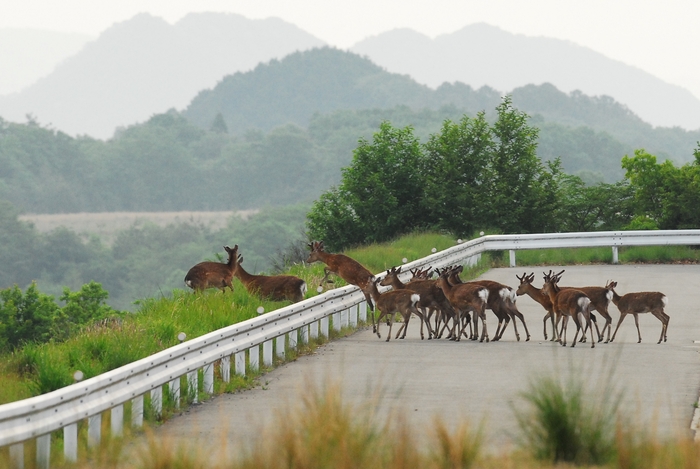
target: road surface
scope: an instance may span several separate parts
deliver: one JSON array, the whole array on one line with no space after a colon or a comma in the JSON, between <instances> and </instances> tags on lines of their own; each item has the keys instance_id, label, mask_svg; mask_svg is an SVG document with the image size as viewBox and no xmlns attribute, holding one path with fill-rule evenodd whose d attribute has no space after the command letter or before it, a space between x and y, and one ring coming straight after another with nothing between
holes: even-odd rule
<instances>
[{"instance_id":1,"label":"road surface","mask_svg":"<svg viewBox=\"0 0 700 469\"><path fill-rule=\"evenodd\" d=\"M214 398L172 418L155 430L155 437L234 447L256 441L263 427L273 425L279 410L289 406L319 383L341 382L346 400L356 405L371 402L381 393L378 408L381 416L393 411L402 412L410 426L420 432L432 428L434 416L440 416L452 427L466 419L476 425L483 422L487 449L500 452L512 449L518 429L512 409L525 407L521 394L536 376L583 377L594 392L600 392L610 376L616 389L624 393L623 410L638 425L653 426L661 436L692 435L690 428L700 387L700 295L700 265L594 265L538 268L526 267L492 269L481 277L517 287L516 274L535 271L535 286L541 286L542 271L567 269L561 283L567 285L604 285L610 278L618 281L618 294L636 291L662 291L670 299L666 311L670 316L668 342L657 345L662 323L650 314L639 315L643 342L638 344L634 318L628 315L621 327L613 344L598 343L592 350L590 344L578 344L574 349L543 340L542 319L545 311L528 296L519 297L517 304L527 321L532 340L526 342L523 328L519 327L522 341L517 342L511 325L500 342L478 343L469 341L419 340L418 321L412 322L406 339L384 342L367 329L321 347L312 355L302 357L263 376L255 389ZM493 336L496 325L495 315L487 310L489 333ZM619 317L618 309L611 303L610 310L615 328ZM574 328L569 327L570 344Z\"/></svg>"}]
</instances>

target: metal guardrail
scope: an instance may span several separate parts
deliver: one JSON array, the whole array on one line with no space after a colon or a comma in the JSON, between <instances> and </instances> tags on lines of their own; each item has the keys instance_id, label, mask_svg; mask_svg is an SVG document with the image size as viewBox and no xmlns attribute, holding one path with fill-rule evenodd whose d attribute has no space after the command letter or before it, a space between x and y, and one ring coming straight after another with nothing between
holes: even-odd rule
<instances>
[{"instance_id":1,"label":"metal guardrail","mask_svg":"<svg viewBox=\"0 0 700 469\"><path fill-rule=\"evenodd\" d=\"M101 414L111 411L111 432L119 436L123 431L124 405L131 402L131 425L138 427L143 423L144 395L150 394L150 406L157 415L162 411L163 392L164 386L177 404L180 398L180 379L186 376L186 385L196 403L199 373L203 376L204 392L213 393L214 363L220 363L222 380L230 380L231 364L230 356L234 356L234 372L245 376L246 370L259 370L261 345L264 365L272 365L274 355L283 356L287 347L292 348L321 334L328 337L330 326L338 330L343 326L353 326L366 318L364 297L355 286L349 286L328 291L317 296L196 338L125 366L47 394L0 406L0 447L9 446L12 463L16 467L24 467L24 443L36 438L37 466L49 468L51 433L63 430L65 459L73 461L77 459L78 446L77 423L85 419L88 423L88 447L100 444ZM456 264L474 264L484 251L509 250L510 265L514 267L517 250L607 246L613 249L613 262L617 263L618 248L622 246L665 245L700 245L700 230L675 230L671 231L642 231L483 236L403 265L406 273L409 269L430 266L438 268Z\"/></svg>"}]
</instances>

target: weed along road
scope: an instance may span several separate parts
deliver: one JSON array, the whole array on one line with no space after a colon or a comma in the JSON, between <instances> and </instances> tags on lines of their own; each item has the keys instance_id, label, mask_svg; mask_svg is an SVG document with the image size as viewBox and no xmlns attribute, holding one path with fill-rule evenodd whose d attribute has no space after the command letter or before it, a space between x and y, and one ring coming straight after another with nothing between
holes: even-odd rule
<instances>
[{"instance_id":1,"label":"weed along road","mask_svg":"<svg viewBox=\"0 0 700 469\"><path fill-rule=\"evenodd\" d=\"M406 340L385 341L387 325L381 325L382 339L378 339L369 328L323 346L310 356L304 356L263 376L255 389L216 397L172 418L154 431L156 438L171 438L235 451L239 443L247 444L262 436L261 428L274 426L280 410L300 403L313 387L340 383L345 401L354 406L371 406L377 410L380 422L392 412L401 413L419 441L432 432L435 417L440 416L451 429L466 419L475 426L483 425L487 450L496 452L513 450L518 429L513 409L528 409L521 395L538 376L559 376L564 382L574 376L582 379L593 398L612 392L606 385L610 384L623 393L621 411L629 419L629 424L656 430L661 437L689 436L700 384L700 265L597 265L593 266L525 267L494 269L481 276L517 288L516 274L535 272L535 287L542 287L542 271L566 269L560 284L568 286L604 286L608 280L618 281L617 294L642 291L661 291L669 297L666 312L670 317L667 342L657 345L662 323L649 313L639 315L642 342L638 344L634 316L628 315L622 324L613 343L599 343L592 349L589 342L565 348L557 343L543 340L544 309L528 296L518 297L517 307L525 316L531 337L528 343L522 325L518 323L521 341L517 343L511 324L500 342L481 343L464 340L458 343L445 340L419 340L420 323L415 317L411 322ZM492 311L486 310L489 335L494 336L497 323ZM620 315L616 306L611 303L609 309L615 330ZM568 336L571 344L575 330L570 321ZM596 314L601 329L605 321Z\"/></svg>"}]
</instances>

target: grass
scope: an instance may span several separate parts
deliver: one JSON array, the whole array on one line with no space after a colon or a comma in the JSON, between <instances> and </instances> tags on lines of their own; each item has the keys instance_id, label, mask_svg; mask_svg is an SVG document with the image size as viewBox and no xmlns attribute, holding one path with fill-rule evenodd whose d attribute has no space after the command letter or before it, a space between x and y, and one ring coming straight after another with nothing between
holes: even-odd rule
<instances>
[{"instance_id":1,"label":"grass","mask_svg":"<svg viewBox=\"0 0 700 469\"><path fill-rule=\"evenodd\" d=\"M567 370L568 375L563 377L558 374L551 376L541 376L532 380L528 390L521 394L522 399L527 403L526 410L513 409L521 432L519 439L521 446L530 453L535 459L554 463L565 462L581 465L599 465L609 463L615 455L615 425L623 392L616 390L612 382L612 370L598 389L592 389L586 386L585 377L589 374L574 367Z\"/></svg>"}]
</instances>

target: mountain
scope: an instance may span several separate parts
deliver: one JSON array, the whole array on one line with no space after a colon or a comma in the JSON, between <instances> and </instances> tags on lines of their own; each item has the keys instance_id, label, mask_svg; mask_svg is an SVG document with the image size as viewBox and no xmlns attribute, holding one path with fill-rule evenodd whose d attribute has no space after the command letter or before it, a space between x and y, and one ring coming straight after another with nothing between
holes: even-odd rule
<instances>
[{"instance_id":1,"label":"mountain","mask_svg":"<svg viewBox=\"0 0 700 469\"><path fill-rule=\"evenodd\" d=\"M94 38L88 35L31 29L2 28L0 32L0 82L0 96L20 91L28 85L49 74L63 59L76 53L83 48L86 43Z\"/></svg>"},{"instance_id":2,"label":"mountain","mask_svg":"<svg viewBox=\"0 0 700 469\"><path fill-rule=\"evenodd\" d=\"M409 75L419 82L434 88L445 82L462 82L476 88L487 85L504 93L529 84L550 83L564 92L580 91L589 96L608 95L623 104L645 121L655 126L679 126L691 130L700 129L700 100L687 90L665 82L642 70L611 59L590 49L563 40L512 34L490 25L480 23L471 25L450 34L441 35L433 39L409 29L398 29L368 38L354 45L350 50L367 57L374 62L392 72Z\"/></svg>"},{"instance_id":3,"label":"mountain","mask_svg":"<svg viewBox=\"0 0 700 469\"><path fill-rule=\"evenodd\" d=\"M171 108L183 108L200 89L212 86L225 75L252 68L260 62L283 56L295 51L323 45L322 41L290 24L278 19L251 20L239 15L218 13L198 13L188 15L174 25L147 14L141 14L109 28L75 55L63 61L51 74L18 93L0 97L0 116L11 121L24 121L26 114L32 113L39 122L51 125L69 134L86 134L100 138L111 137L116 127L129 125Z\"/></svg>"},{"instance_id":4,"label":"mountain","mask_svg":"<svg viewBox=\"0 0 700 469\"><path fill-rule=\"evenodd\" d=\"M388 72L365 57L349 52L327 47L290 54L285 58L258 65L254 70L238 73L225 77L215 87L200 92L182 113L190 121L204 129L210 129L220 113L229 132L240 135L249 130L267 131L285 124L307 127L315 113L326 114L339 110L388 109L401 105L415 110L453 108L452 115L459 116L460 112L474 115L478 112L492 113L500 101L501 94L487 86L476 90L462 83L444 83L436 89L418 83L409 76ZM511 91L514 105L542 122L554 123L572 128L586 127L599 132L606 132L629 148L644 148L653 153L682 162L689 160L700 136L700 131L689 132L679 128L654 128L611 97L590 97L579 92L565 93L550 84L522 86Z\"/></svg>"}]
</instances>

